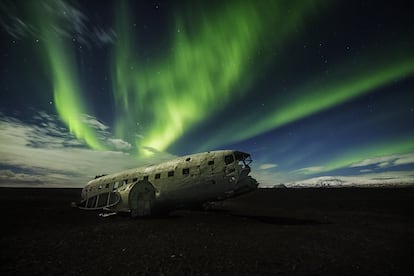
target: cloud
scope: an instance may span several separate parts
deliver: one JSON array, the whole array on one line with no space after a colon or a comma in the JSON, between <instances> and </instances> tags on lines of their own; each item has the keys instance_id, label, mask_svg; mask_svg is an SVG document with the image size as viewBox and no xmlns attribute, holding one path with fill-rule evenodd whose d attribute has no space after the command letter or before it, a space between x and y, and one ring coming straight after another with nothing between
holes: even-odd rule
<instances>
[{"instance_id":1,"label":"cloud","mask_svg":"<svg viewBox=\"0 0 414 276\"><path fill-rule=\"evenodd\" d=\"M45 183L37 176L20 173L16 173L10 170L0 170L0 185L3 183L9 183L14 185L12 186L24 186L28 185L33 186L39 186Z\"/></svg>"},{"instance_id":2,"label":"cloud","mask_svg":"<svg viewBox=\"0 0 414 276\"><path fill-rule=\"evenodd\" d=\"M121 139L108 139L108 141L112 144L115 149L125 151L131 149L132 145L125 141L124 141Z\"/></svg>"},{"instance_id":3,"label":"cloud","mask_svg":"<svg viewBox=\"0 0 414 276\"><path fill-rule=\"evenodd\" d=\"M327 167L321 166L317 166L307 167L296 170L297 173L306 175L307 174L314 174L340 169L361 168L359 172L364 172L371 171L376 169L380 170L384 170L388 168L397 166L410 164L414 164L414 152L403 154L396 154L384 156L381 156L373 158L369 158L340 167L335 167L334 169Z\"/></svg>"},{"instance_id":4,"label":"cloud","mask_svg":"<svg viewBox=\"0 0 414 276\"><path fill-rule=\"evenodd\" d=\"M79 118L79 120L96 130L96 134L98 135L98 139L104 143L109 149L116 151L121 151L128 152L133 146L129 143L119 138L112 138L112 134L110 131L110 127L100 121L96 117L86 114L82 114ZM55 122L59 119L55 116L48 115L43 113L35 118L39 120L47 121L48 123L42 122L42 126L47 127L48 133L53 132L54 135L60 135L65 129L60 127L57 131ZM73 147L74 146L82 144L78 141L73 139L71 141L67 141L65 145L72 145L68 142L72 142ZM36 137L35 143L39 143L42 137ZM39 132L44 132L44 130L40 129ZM48 141L49 145L50 143L49 139Z\"/></svg>"},{"instance_id":5,"label":"cloud","mask_svg":"<svg viewBox=\"0 0 414 276\"><path fill-rule=\"evenodd\" d=\"M408 154L402 155L394 161L394 165L401 165L410 164L414 164L414 153L412 153Z\"/></svg>"},{"instance_id":6,"label":"cloud","mask_svg":"<svg viewBox=\"0 0 414 276\"><path fill-rule=\"evenodd\" d=\"M275 168L279 165L275 164L269 163L263 163L265 164L261 164L259 167L260 170L265 170L273 168Z\"/></svg>"},{"instance_id":7,"label":"cloud","mask_svg":"<svg viewBox=\"0 0 414 276\"><path fill-rule=\"evenodd\" d=\"M0 26L10 35L15 39L18 40L28 36L35 36L36 30L33 26L27 23L26 23L19 18L17 17L8 17L8 19L6 15L6 18L0 19Z\"/></svg>"},{"instance_id":8,"label":"cloud","mask_svg":"<svg viewBox=\"0 0 414 276\"><path fill-rule=\"evenodd\" d=\"M350 165L351 168L356 167L375 166L379 168L385 168L394 166L410 164L414 164L414 152L410 152L412 153L402 154L398 154L373 158L366 159L359 162L354 163Z\"/></svg>"},{"instance_id":9,"label":"cloud","mask_svg":"<svg viewBox=\"0 0 414 276\"><path fill-rule=\"evenodd\" d=\"M84 13L71 2L60 0L49 1L47 0L40 0L35 3L42 6L43 16L56 18L59 24L54 24L51 28L55 33L64 38L68 38L75 41L80 44L89 47L95 45L100 47L107 44L113 44L116 40L116 33L112 27L105 28L100 26L94 25ZM0 9L4 17L0 19L0 26L10 35L17 40L23 39L27 37L31 37L36 39L41 38L40 32L32 18L26 18L22 16L20 11L26 7L24 5L18 6L12 1L5 1L0 4Z\"/></svg>"},{"instance_id":10,"label":"cloud","mask_svg":"<svg viewBox=\"0 0 414 276\"><path fill-rule=\"evenodd\" d=\"M109 129L109 127L103 123L99 121L99 120L92 116L87 114L83 114L81 117L82 122L85 123L94 128L101 131L105 131Z\"/></svg>"},{"instance_id":11,"label":"cloud","mask_svg":"<svg viewBox=\"0 0 414 276\"><path fill-rule=\"evenodd\" d=\"M311 166L313 167L308 167L302 168L296 171L299 173L306 174L312 173L316 173L320 172L324 170L324 167L322 166Z\"/></svg>"},{"instance_id":12,"label":"cloud","mask_svg":"<svg viewBox=\"0 0 414 276\"><path fill-rule=\"evenodd\" d=\"M152 153L158 153L161 152L157 149L152 147L147 146L143 146L142 149L146 150Z\"/></svg>"},{"instance_id":13,"label":"cloud","mask_svg":"<svg viewBox=\"0 0 414 276\"><path fill-rule=\"evenodd\" d=\"M82 122L83 122L96 130L97 134L100 136L99 139L105 142L106 145L110 148L117 151L125 151L125 152L129 151L132 147L132 145L126 141L123 140L119 138L111 138L112 134L110 132L110 127L106 125L93 116L86 114L82 114L81 118Z\"/></svg>"},{"instance_id":14,"label":"cloud","mask_svg":"<svg viewBox=\"0 0 414 276\"><path fill-rule=\"evenodd\" d=\"M116 32L111 28L110 28L107 30L104 29L100 27L94 27L93 29L92 36L96 38L96 41L98 41L102 44L111 44L115 43L116 39Z\"/></svg>"},{"instance_id":15,"label":"cloud","mask_svg":"<svg viewBox=\"0 0 414 276\"><path fill-rule=\"evenodd\" d=\"M122 151L130 145L120 139L108 138L119 150L105 151L96 151L88 148L65 129L60 127L56 117L39 112L31 124L23 122L15 118L0 116L0 165L10 168L7 172L3 170L3 175L0 179L0 186L12 186L17 183L31 185L70 187L81 187L97 174L118 172L125 169L143 166L167 160L176 156L166 153L156 153L150 158L138 159ZM26 178L16 173L16 171L30 171ZM32 179L28 176L36 177L34 182L21 180ZM13 173L15 177L11 177Z\"/></svg>"}]
</instances>

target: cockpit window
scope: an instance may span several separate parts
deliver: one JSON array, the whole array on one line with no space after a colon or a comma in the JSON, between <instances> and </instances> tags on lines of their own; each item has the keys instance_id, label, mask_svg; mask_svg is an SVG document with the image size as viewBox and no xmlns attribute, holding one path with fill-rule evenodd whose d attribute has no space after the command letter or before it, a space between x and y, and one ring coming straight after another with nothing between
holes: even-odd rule
<instances>
[{"instance_id":1,"label":"cockpit window","mask_svg":"<svg viewBox=\"0 0 414 276\"><path fill-rule=\"evenodd\" d=\"M249 167L249 163L250 165L252 162L251 155L243 152L236 151L235 153L235 157L238 162L238 164L244 167Z\"/></svg>"},{"instance_id":2,"label":"cockpit window","mask_svg":"<svg viewBox=\"0 0 414 276\"><path fill-rule=\"evenodd\" d=\"M225 164L227 165L232 163L234 162L234 158L233 155L227 155L226 157L225 155L224 161L225 159Z\"/></svg>"}]
</instances>

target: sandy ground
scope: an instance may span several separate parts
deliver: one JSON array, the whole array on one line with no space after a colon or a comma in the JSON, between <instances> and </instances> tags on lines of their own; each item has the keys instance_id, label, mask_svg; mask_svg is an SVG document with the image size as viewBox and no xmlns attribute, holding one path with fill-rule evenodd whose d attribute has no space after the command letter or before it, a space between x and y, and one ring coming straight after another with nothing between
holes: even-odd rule
<instances>
[{"instance_id":1,"label":"sandy ground","mask_svg":"<svg viewBox=\"0 0 414 276\"><path fill-rule=\"evenodd\" d=\"M15 189L1 188L0 192L1 214L1 256L0 275L30 275L179 275L414 275L414 189L265 189L225 202L221 207L209 212L201 211L177 211L163 217L139 219L132 219L127 216L99 217L98 213L70 208L70 202L79 199L80 189Z\"/></svg>"}]
</instances>

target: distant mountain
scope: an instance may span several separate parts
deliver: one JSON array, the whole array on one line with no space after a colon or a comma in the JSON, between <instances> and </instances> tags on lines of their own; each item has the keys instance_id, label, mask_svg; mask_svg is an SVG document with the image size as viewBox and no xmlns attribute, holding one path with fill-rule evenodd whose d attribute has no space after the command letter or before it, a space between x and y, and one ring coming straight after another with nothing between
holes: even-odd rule
<instances>
[{"instance_id":1,"label":"distant mountain","mask_svg":"<svg viewBox=\"0 0 414 276\"><path fill-rule=\"evenodd\" d=\"M287 183L286 186L290 188L301 188L305 187L322 188L352 187L414 187L414 176L412 173L406 174L406 172L399 174L399 172L392 172L388 173L369 174L357 176L324 176L312 178L295 182Z\"/></svg>"},{"instance_id":2,"label":"distant mountain","mask_svg":"<svg viewBox=\"0 0 414 276\"><path fill-rule=\"evenodd\" d=\"M287 188L287 186L285 184L281 183L279 184L274 185L270 188Z\"/></svg>"}]
</instances>

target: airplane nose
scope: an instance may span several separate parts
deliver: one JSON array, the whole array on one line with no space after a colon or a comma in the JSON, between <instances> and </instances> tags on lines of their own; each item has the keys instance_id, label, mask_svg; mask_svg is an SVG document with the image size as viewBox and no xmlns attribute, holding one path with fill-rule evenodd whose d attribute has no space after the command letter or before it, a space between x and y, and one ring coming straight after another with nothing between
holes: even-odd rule
<instances>
[{"instance_id":1,"label":"airplane nose","mask_svg":"<svg viewBox=\"0 0 414 276\"><path fill-rule=\"evenodd\" d=\"M249 166L247 166L241 170L239 177L239 179L243 179L247 177L251 170Z\"/></svg>"},{"instance_id":2,"label":"airplane nose","mask_svg":"<svg viewBox=\"0 0 414 276\"><path fill-rule=\"evenodd\" d=\"M86 190L84 187L81 192L81 197L82 199L86 199L87 195L86 197Z\"/></svg>"},{"instance_id":3,"label":"airplane nose","mask_svg":"<svg viewBox=\"0 0 414 276\"><path fill-rule=\"evenodd\" d=\"M257 188L259 184L256 180L250 176L247 176L243 178L239 178L233 191L234 193L234 195L238 195L246 193L254 190L257 189Z\"/></svg>"}]
</instances>

